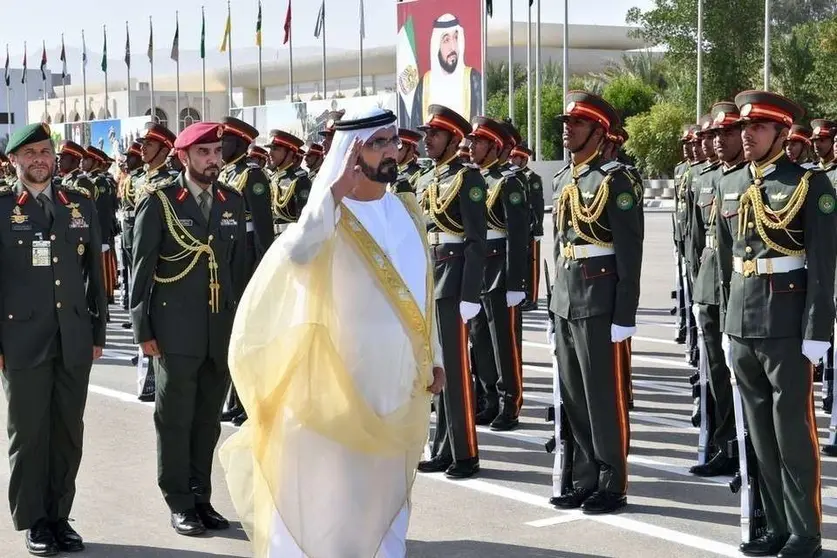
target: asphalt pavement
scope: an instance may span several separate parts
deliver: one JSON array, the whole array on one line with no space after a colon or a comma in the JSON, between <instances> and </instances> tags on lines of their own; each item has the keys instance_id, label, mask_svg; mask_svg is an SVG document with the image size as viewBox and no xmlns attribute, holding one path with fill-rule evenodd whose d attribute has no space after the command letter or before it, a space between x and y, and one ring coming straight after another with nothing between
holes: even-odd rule
<instances>
[{"instance_id":1,"label":"asphalt pavement","mask_svg":"<svg viewBox=\"0 0 837 558\"><path fill-rule=\"evenodd\" d=\"M739 556L738 497L728 490L728 478L702 479L691 476L687 469L697 461L697 431L689 422L692 402L687 378L692 372L685 364L682 346L674 343L674 318L669 315L669 295L674 283L669 212L647 212L642 285L637 334L633 340L633 369L635 408L631 413L631 448L629 458L629 506L619 514L591 517L550 507L553 457L542 448L554 428L543 419L552 398L551 360L545 338L546 312L543 300L538 311L524 313L524 406L519 430L498 434L479 426L481 471L477 477L462 481L449 481L441 474L419 475L414 488L408 547L409 558L495 558L692 557ZM181 558L250 556L249 544L237 521L216 459L213 504L234 522L231 530L196 538L178 537L169 525L168 513L156 483L156 449L151 405L136 401L136 371L129 361L136 352L130 332L120 326L128 317L117 307L113 307L105 358L93 367L86 414L85 447L73 512L74 526L85 538L89 558L151 557ZM822 459L825 556L837 556L837 458ZM8 512L0 510L0 558L26 557L22 533L14 531ZM816 385L820 442L828 437L828 417L819 411L819 389ZM0 459L0 485L7 487L9 472L7 459ZM551 260L551 243L546 241L541 254ZM229 436L236 428L225 423L221 438ZM5 432L0 433L3 448L7 441ZM0 406L0 415L5 422L5 406Z\"/></svg>"}]
</instances>

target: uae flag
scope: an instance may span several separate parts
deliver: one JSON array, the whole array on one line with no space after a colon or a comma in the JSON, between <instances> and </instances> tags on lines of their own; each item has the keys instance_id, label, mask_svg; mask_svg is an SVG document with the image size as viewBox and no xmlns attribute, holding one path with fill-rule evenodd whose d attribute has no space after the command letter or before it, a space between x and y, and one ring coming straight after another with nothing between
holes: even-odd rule
<instances>
[{"instance_id":1,"label":"uae flag","mask_svg":"<svg viewBox=\"0 0 837 558\"><path fill-rule=\"evenodd\" d=\"M418 68L415 33L413 19L410 15L399 31L397 39L396 62L397 89L407 111L407 115L411 114L416 90L420 78ZM421 123L408 123L413 126Z\"/></svg>"}]
</instances>

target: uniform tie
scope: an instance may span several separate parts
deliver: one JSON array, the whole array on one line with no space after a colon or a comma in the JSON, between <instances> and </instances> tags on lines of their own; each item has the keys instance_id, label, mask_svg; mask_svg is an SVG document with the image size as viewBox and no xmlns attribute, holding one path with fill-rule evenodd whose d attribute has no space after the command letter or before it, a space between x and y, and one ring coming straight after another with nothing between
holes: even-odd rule
<instances>
[{"instance_id":1,"label":"uniform tie","mask_svg":"<svg viewBox=\"0 0 837 558\"><path fill-rule=\"evenodd\" d=\"M205 219L209 221L210 212L211 194L207 191L203 191L199 196L200 200L199 203L199 207Z\"/></svg>"},{"instance_id":2,"label":"uniform tie","mask_svg":"<svg viewBox=\"0 0 837 558\"><path fill-rule=\"evenodd\" d=\"M36 197L36 199L40 206L44 211L51 225L54 218L54 212L52 204L52 200L43 192Z\"/></svg>"}]
</instances>

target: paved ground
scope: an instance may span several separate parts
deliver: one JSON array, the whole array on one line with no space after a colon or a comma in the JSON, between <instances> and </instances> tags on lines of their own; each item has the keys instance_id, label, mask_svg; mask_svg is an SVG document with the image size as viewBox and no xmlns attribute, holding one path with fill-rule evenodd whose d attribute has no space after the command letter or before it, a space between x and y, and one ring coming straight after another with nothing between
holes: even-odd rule
<instances>
[{"instance_id":1,"label":"paved ground","mask_svg":"<svg viewBox=\"0 0 837 558\"><path fill-rule=\"evenodd\" d=\"M697 431L687 423L691 406L682 347L674 344L668 297L673 281L670 242L670 213L648 212L639 331L633 342L636 408L631 414L632 440L630 460L629 508L623 513L595 519L558 511L549 506L552 458L542 450L553 425L543 422L544 409L551 399L550 361L543 334L545 311L528 313L525 319L525 385L524 428L502 435L480 429L481 473L478 478L454 483L439 475L420 475L414 490L414 511L409 534L410 558L506 558L679 557L736 556L739 538L737 499L726 487L727 479L707 480L691 477L686 470L696 459ZM176 536L169 526L166 508L156 486L155 442L150 406L135 401L135 373L128 360L134 351L129 334L118 326L125 315L115 312L105 360L94 367L86 416L85 453L78 482L78 494L74 511L75 525L88 541L88 557L160 557L249 556L248 543L239 527L219 535L193 539ZM826 554L837 557L837 460L828 457L823 464ZM0 511L0 558L24 556L21 534L14 531L7 512ZM234 514L217 465L215 507L233 518ZM0 458L0 486L8 482L8 462ZM820 439L827 437L827 418L820 415ZM231 434L232 427L224 426L223 436Z\"/></svg>"}]
</instances>

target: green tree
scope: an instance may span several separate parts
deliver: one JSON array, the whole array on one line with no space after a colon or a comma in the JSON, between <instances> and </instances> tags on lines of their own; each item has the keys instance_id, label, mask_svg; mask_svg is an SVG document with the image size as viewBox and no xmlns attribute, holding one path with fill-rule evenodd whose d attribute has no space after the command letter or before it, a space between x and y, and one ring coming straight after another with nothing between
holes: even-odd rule
<instances>
[{"instance_id":1,"label":"green tree","mask_svg":"<svg viewBox=\"0 0 837 558\"><path fill-rule=\"evenodd\" d=\"M691 112L679 105L668 102L662 102L653 106L650 111L627 119L625 127L630 137L625 146L626 152L635 160L638 167L645 177L668 177L681 157L679 138L683 124L692 121Z\"/></svg>"},{"instance_id":2,"label":"green tree","mask_svg":"<svg viewBox=\"0 0 837 558\"><path fill-rule=\"evenodd\" d=\"M508 94L508 62L493 62L489 61L485 69L486 87L488 98L498 92L504 92ZM515 89L526 88L526 64L514 63L513 77Z\"/></svg>"},{"instance_id":3,"label":"green tree","mask_svg":"<svg viewBox=\"0 0 837 558\"><path fill-rule=\"evenodd\" d=\"M640 78L627 74L613 78L603 89L602 95L619 113L623 119L648 111L654 103L656 95L654 89Z\"/></svg>"},{"instance_id":4,"label":"green tree","mask_svg":"<svg viewBox=\"0 0 837 558\"><path fill-rule=\"evenodd\" d=\"M821 21L837 16L837 4L832 0L771 0L771 18L782 32L788 32L794 27L803 23Z\"/></svg>"},{"instance_id":5,"label":"green tree","mask_svg":"<svg viewBox=\"0 0 837 558\"><path fill-rule=\"evenodd\" d=\"M563 102L560 82L557 86L552 84L546 85L541 88L541 126L542 160L549 160L560 159L563 152L562 143L562 133L563 129L558 118L563 112ZM527 111L527 93L525 87L515 90L515 118L519 131L530 147L534 149L535 138L527 138L528 129L526 117ZM487 100L486 107L487 116L498 119L508 118L509 114L508 107L508 97L506 92L497 92ZM532 118L535 118L533 106Z\"/></svg>"}]
</instances>

